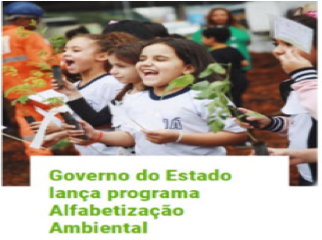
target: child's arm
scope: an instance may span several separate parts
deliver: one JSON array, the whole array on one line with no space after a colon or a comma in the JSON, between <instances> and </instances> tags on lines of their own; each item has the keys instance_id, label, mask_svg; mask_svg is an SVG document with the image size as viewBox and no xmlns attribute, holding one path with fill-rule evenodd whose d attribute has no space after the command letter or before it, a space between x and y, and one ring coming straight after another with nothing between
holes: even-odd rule
<instances>
[{"instance_id":1,"label":"child's arm","mask_svg":"<svg viewBox=\"0 0 322 240\"><path fill-rule=\"evenodd\" d=\"M43 147L47 148L52 146L62 139L68 136L68 135L67 131L59 131L61 132L57 132L47 135L46 136L42 144Z\"/></svg>"},{"instance_id":2,"label":"child's arm","mask_svg":"<svg viewBox=\"0 0 322 240\"><path fill-rule=\"evenodd\" d=\"M87 145L96 142L98 142L111 146L134 147L135 143L134 139L129 133L121 131L111 132L102 132L98 130L96 130L90 125L84 121L79 120L79 122L82 126L84 130L69 130L74 128L74 126L69 126L68 135L69 136L72 143L79 145ZM84 135L85 131L88 138L89 139L85 140L84 140L78 137Z\"/></svg>"},{"instance_id":3,"label":"child's arm","mask_svg":"<svg viewBox=\"0 0 322 240\"><path fill-rule=\"evenodd\" d=\"M143 131L146 135L146 139L156 144L161 144L173 142L177 142L181 144L193 145L200 146L219 146L236 144L247 140L247 136L245 132L238 133L234 133L225 131L221 131L216 133L208 132L210 133L196 133L182 132L180 135L180 132L175 130L165 130L151 131L145 130Z\"/></svg>"},{"instance_id":4,"label":"child's arm","mask_svg":"<svg viewBox=\"0 0 322 240\"><path fill-rule=\"evenodd\" d=\"M50 122L46 129L46 134L49 134L57 132L62 131L62 128L58 126L52 122ZM39 129L42 122L34 122L30 124L30 128L36 133L37 133Z\"/></svg>"},{"instance_id":5,"label":"child's arm","mask_svg":"<svg viewBox=\"0 0 322 240\"><path fill-rule=\"evenodd\" d=\"M290 122L289 118L285 117L277 116L279 117L269 117L266 116L262 117L247 117L246 120L251 121L256 121L258 125L260 130L265 130L277 133L282 136L285 137L288 131L289 125L290 127ZM244 128L250 129L254 129L254 127L250 125L250 124L246 122L242 122L236 119L235 122L239 125ZM238 108L243 114L249 113L253 111L243 108Z\"/></svg>"},{"instance_id":6,"label":"child's arm","mask_svg":"<svg viewBox=\"0 0 322 240\"><path fill-rule=\"evenodd\" d=\"M316 163L317 161L317 149L294 149L276 148L268 148L270 155L275 156L289 156L290 158L290 165L295 165L305 163Z\"/></svg>"},{"instance_id":7,"label":"child's arm","mask_svg":"<svg viewBox=\"0 0 322 240\"><path fill-rule=\"evenodd\" d=\"M83 119L90 124L95 127L101 127L111 123L111 120L112 116L110 110L108 106L105 107L99 111L94 110L90 105L83 97L77 89L73 84L65 80L63 80L64 86L63 88L59 88L54 79L52 82L52 86L54 90L61 93L66 95L67 96L69 100L67 103L72 110L76 113Z\"/></svg>"}]
</instances>

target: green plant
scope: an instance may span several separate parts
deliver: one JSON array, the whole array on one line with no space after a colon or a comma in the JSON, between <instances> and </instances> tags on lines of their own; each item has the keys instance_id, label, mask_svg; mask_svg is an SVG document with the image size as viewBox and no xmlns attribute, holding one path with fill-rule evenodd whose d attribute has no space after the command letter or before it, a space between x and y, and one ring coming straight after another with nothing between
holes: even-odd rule
<instances>
[{"instance_id":1,"label":"green plant","mask_svg":"<svg viewBox=\"0 0 322 240\"><path fill-rule=\"evenodd\" d=\"M163 97L170 91L175 88L190 87L194 90L200 91L198 95L194 98L200 100L207 99L212 100L207 106L209 114L209 118L212 119L208 124L212 132L217 132L223 130L225 126L223 121L228 118L234 116L240 120L248 116L257 117L265 117L259 113L253 112L245 114L240 114L237 108L229 105L229 101L226 96L232 101L231 90L230 74L231 64L211 63L205 70L199 74L198 78L205 78L215 73L217 74L226 75L225 79L222 81L216 81L211 83L207 81L202 81L194 84L195 78L192 74L188 74L180 77L170 82L170 83L163 93ZM253 143L259 143L259 141L252 135L250 131L247 131L247 134ZM223 68L227 66L227 70Z\"/></svg>"},{"instance_id":2,"label":"green plant","mask_svg":"<svg viewBox=\"0 0 322 240\"><path fill-rule=\"evenodd\" d=\"M18 70L11 66L3 66L3 71L4 75L16 77L20 79L21 84L13 87L7 90L4 94L6 98L11 93L17 93L20 97L12 101L11 104L14 105L17 103L26 104L29 99L29 96L37 93L34 89L45 87L47 83L43 78L53 77L52 69L51 66L57 63L56 59L48 56L50 55L47 51L41 50L37 53L40 60L39 62L29 62L28 65L37 67L37 70L30 71L30 76L25 79L21 79ZM54 54L61 52L67 40L65 39L63 35L58 36L53 36L49 41L54 50ZM52 98L42 100L50 104L48 105L52 107L63 105L64 103L61 98L57 98ZM17 35L22 38L35 33L31 31L27 30L22 26L17 28ZM31 26L36 26L37 24L36 20L31 20L29 24ZM40 30L40 34L43 36L48 28Z\"/></svg>"}]
</instances>

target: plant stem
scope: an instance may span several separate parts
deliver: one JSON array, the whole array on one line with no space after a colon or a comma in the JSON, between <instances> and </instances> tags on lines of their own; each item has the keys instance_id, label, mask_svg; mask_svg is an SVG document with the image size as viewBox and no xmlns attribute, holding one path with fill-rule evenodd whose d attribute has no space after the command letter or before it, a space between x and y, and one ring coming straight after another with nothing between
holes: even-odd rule
<instances>
[{"instance_id":1,"label":"plant stem","mask_svg":"<svg viewBox=\"0 0 322 240\"><path fill-rule=\"evenodd\" d=\"M258 140L251 134L250 130L247 130L246 133L253 143L254 142L258 142Z\"/></svg>"}]
</instances>

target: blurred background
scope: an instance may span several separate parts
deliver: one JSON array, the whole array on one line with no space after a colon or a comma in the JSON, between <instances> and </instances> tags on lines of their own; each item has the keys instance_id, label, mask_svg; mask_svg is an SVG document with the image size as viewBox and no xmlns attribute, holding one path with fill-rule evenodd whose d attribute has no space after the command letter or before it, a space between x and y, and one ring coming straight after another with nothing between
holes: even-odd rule
<instances>
[{"instance_id":1,"label":"blurred background","mask_svg":"<svg viewBox=\"0 0 322 240\"><path fill-rule=\"evenodd\" d=\"M63 34L68 30L75 28L84 24L91 33L100 33L110 20L116 20L131 19L141 21L148 21L161 23L166 26L170 34L174 33L189 37L205 24L205 16L211 8L218 7L223 7L231 11L234 15L249 31L252 40L248 50L258 52L269 52L273 49L269 39L269 15L276 15L285 16L291 12L296 7L306 4L316 4L315 1L237 1L132 1L34 1L45 10L46 14L42 20L40 30L47 26L48 28L45 34L46 37ZM2 1L4 7L13 1Z\"/></svg>"}]
</instances>

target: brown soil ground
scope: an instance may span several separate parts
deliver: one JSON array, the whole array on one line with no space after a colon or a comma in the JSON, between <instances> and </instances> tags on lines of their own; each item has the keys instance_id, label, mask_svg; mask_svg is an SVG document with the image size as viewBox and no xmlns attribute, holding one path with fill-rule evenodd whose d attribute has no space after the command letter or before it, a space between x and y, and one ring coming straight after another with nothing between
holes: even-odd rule
<instances>
[{"instance_id":1,"label":"brown soil ground","mask_svg":"<svg viewBox=\"0 0 322 240\"><path fill-rule=\"evenodd\" d=\"M247 77L249 81L249 86L243 97L245 107L269 116L275 116L280 114L280 108L284 105L279 95L278 87L280 82L288 77L284 74L276 59L269 53L252 53L254 68L247 73ZM30 163L28 158L24 153L24 148L22 144L16 141L3 137L3 174L2 185L7 186L30 186ZM287 140L278 136L279 135L263 131L255 130L254 134L259 140L264 141L270 147L287 147ZM229 146L227 146L228 155L249 155L251 148L240 148ZM298 174L295 167L290 167L290 185L297 185ZM75 153L73 148L71 147L55 153L57 155L70 155Z\"/></svg>"}]
</instances>

